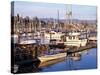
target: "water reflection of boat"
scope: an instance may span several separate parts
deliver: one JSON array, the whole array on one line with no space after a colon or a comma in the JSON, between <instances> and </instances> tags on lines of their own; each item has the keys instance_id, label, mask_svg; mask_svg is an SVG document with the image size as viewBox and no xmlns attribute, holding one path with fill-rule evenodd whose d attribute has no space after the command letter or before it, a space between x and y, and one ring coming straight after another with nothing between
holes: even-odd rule
<instances>
[{"instance_id":1,"label":"water reflection of boat","mask_svg":"<svg viewBox=\"0 0 100 75\"><path fill-rule=\"evenodd\" d=\"M80 61L81 59L81 54L77 53L76 53L72 54L72 56L70 58L75 61Z\"/></svg>"},{"instance_id":2,"label":"water reflection of boat","mask_svg":"<svg viewBox=\"0 0 100 75\"><path fill-rule=\"evenodd\" d=\"M85 54L88 54L88 50L86 50L82 52Z\"/></svg>"}]
</instances>

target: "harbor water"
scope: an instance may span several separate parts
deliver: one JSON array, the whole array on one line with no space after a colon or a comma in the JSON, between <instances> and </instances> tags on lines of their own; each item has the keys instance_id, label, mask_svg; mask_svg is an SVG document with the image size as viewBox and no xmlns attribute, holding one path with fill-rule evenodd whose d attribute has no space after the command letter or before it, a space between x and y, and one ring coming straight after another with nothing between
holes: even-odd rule
<instances>
[{"instance_id":1,"label":"harbor water","mask_svg":"<svg viewBox=\"0 0 100 75\"><path fill-rule=\"evenodd\" d=\"M53 64L51 64L41 67L34 68L32 65L28 67L22 67L22 69L18 69L18 72L16 73L27 73L32 72L30 73L39 72L48 72L63 71L78 70L95 69L97 68L97 48L93 48L80 52L76 53L74 58L74 56L70 57L72 56L66 56L64 59ZM57 60L59 60L58 58Z\"/></svg>"},{"instance_id":2,"label":"harbor water","mask_svg":"<svg viewBox=\"0 0 100 75\"><path fill-rule=\"evenodd\" d=\"M39 72L46 72L59 71L63 71L72 70L76 70L89 69L96 69L97 67L97 48L93 48L82 52L80 52L80 56L81 55L79 60L73 60L72 58L68 57L63 61L61 62L59 62L55 64L46 66L46 67L41 68L41 71Z\"/></svg>"}]
</instances>

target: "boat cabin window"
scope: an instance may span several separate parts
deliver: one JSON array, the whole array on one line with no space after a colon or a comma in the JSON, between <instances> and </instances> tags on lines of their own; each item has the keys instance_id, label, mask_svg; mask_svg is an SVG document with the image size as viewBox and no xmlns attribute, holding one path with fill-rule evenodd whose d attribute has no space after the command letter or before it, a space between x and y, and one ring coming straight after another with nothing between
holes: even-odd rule
<instances>
[{"instance_id":1,"label":"boat cabin window","mask_svg":"<svg viewBox=\"0 0 100 75\"><path fill-rule=\"evenodd\" d=\"M69 39L72 39L71 35L70 37L69 35Z\"/></svg>"},{"instance_id":2,"label":"boat cabin window","mask_svg":"<svg viewBox=\"0 0 100 75\"><path fill-rule=\"evenodd\" d=\"M75 36L73 36L73 39L75 39Z\"/></svg>"}]
</instances>

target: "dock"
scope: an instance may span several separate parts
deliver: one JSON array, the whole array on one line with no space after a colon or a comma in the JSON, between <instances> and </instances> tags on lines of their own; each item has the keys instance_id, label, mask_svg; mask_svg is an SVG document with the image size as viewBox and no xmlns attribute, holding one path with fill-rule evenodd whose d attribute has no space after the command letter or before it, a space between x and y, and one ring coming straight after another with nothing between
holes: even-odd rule
<instances>
[{"instance_id":1,"label":"dock","mask_svg":"<svg viewBox=\"0 0 100 75\"><path fill-rule=\"evenodd\" d=\"M76 48L78 47L74 48L69 48L69 50L67 50L67 55L69 55L73 53L84 51L84 50L92 48L96 48L98 46L95 44L89 44L87 45L82 47Z\"/></svg>"}]
</instances>

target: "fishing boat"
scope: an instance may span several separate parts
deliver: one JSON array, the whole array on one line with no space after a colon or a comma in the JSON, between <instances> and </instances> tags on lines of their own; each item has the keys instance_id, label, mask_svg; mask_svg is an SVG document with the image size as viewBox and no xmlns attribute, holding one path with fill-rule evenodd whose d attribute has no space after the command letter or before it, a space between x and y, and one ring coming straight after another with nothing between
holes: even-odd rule
<instances>
[{"instance_id":1,"label":"fishing boat","mask_svg":"<svg viewBox=\"0 0 100 75\"><path fill-rule=\"evenodd\" d=\"M79 32L69 32L66 36L66 41L64 43L65 45L70 46L75 46L79 47L82 46L86 46L87 42L87 39L85 38L81 38L81 33Z\"/></svg>"}]
</instances>

